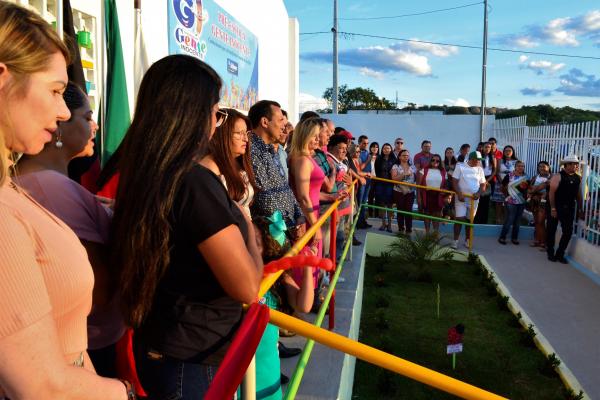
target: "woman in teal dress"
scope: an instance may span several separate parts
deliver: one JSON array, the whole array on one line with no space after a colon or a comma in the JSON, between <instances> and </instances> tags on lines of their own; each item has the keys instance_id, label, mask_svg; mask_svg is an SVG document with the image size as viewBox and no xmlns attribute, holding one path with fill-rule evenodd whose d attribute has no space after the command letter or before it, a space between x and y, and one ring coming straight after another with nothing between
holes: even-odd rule
<instances>
[{"instance_id":1,"label":"woman in teal dress","mask_svg":"<svg viewBox=\"0 0 600 400\"><path fill-rule=\"evenodd\" d=\"M256 399L278 400L282 398L281 383L281 369L278 349L279 333L279 328L269 323L257 348L255 357L256 363ZM303 267L301 284L299 287L288 272L284 272L275 284L259 301L273 309L287 308L291 311L304 313L310 311L314 300L313 267ZM256 231L259 248L262 252L264 263L279 259L290 249L290 242L286 234L286 227L280 212L276 211L271 217L265 218L258 217L253 220Z\"/></svg>"}]
</instances>

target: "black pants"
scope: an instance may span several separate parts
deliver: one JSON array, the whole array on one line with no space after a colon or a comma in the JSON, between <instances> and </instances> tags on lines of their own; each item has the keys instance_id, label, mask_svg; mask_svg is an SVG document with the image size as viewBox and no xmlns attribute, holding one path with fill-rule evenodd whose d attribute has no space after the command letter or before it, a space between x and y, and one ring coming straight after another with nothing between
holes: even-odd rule
<instances>
[{"instance_id":1,"label":"black pants","mask_svg":"<svg viewBox=\"0 0 600 400\"><path fill-rule=\"evenodd\" d=\"M487 224L488 220L489 211L490 205L490 195L485 196L481 196L479 200L479 204L478 205L476 214L474 218L474 224Z\"/></svg>"},{"instance_id":2,"label":"black pants","mask_svg":"<svg viewBox=\"0 0 600 400\"><path fill-rule=\"evenodd\" d=\"M575 207L570 208L557 208L557 218L552 218L550 210L547 209L547 231L546 244L548 255L559 257L564 257L564 255L573 232L573 228L575 213ZM555 236L556 232L559 222L560 222L562 233L558 248L554 254Z\"/></svg>"}]
</instances>

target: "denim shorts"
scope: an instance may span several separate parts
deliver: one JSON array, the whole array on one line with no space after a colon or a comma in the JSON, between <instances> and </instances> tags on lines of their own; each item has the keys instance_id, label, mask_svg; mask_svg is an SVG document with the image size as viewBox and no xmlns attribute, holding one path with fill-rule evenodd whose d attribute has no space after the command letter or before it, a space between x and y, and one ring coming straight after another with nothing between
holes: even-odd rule
<instances>
[{"instance_id":1,"label":"denim shorts","mask_svg":"<svg viewBox=\"0 0 600 400\"><path fill-rule=\"evenodd\" d=\"M141 384L148 395L148 400L196 400L204 398L206 392L217 371L218 367L216 366L187 362L168 357L150 349L144 349L138 348L135 352L136 367Z\"/></svg>"}]
</instances>

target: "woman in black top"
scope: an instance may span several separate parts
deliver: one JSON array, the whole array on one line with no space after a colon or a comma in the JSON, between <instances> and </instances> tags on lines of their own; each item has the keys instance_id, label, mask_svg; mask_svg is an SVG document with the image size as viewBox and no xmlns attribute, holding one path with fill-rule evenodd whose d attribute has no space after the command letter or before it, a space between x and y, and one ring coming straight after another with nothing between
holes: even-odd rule
<instances>
[{"instance_id":1,"label":"woman in black top","mask_svg":"<svg viewBox=\"0 0 600 400\"><path fill-rule=\"evenodd\" d=\"M150 67L141 84L134 119L124 139L119 163L120 181L115 204L113 246L114 262L120 269L119 292L125 319L134 329L134 352L140 380L150 399L176 398L181 399L202 398L226 352L242 316L242 303L255 302L262 274L262 261L256 245L254 234L242 212L232 200L216 175L197 162L207 150L209 138L228 115L218 109L220 78L210 66L195 58L182 55L172 55L159 60Z\"/></svg>"},{"instance_id":2,"label":"woman in black top","mask_svg":"<svg viewBox=\"0 0 600 400\"><path fill-rule=\"evenodd\" d=\"M375 166L375 172L377 177L391 180L391 170L395 162L395 158L392 152L392 147L389 143L385 143L382 147L381 155L376 159ZM375 200L378 205L385 207L392 208L393 184L379 181L375 188ZM392 212L390 211L381 211L380 213L382 221L382 224L379 229L380 231L386 230L392 232L391 224Z\"/></svg>"}]
</instances>

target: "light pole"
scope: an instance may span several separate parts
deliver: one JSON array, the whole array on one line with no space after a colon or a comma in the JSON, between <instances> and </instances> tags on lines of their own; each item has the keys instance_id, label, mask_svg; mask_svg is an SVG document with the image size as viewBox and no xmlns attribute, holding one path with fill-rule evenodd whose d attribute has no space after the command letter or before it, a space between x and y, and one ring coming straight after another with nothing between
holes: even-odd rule
<instances>
[{"instance_id":1,"label":"light pole","mask_svg":"<svg viewBox=\"0 0 600 400\"><path fill-rule=\"evenodd\" d=\"M338 57L337 34L338 27L337 12L337 0L334 0L334 18L332 31L333 35L333 73L332 108L332 114L338 114Z\"/></svg>"},{"instance_id":2,"label":"light pole","mask_svg":"<svg viewBox=\"0 0 600 400\"><path fill-rule=\"evenodd\" d=\"M483 44L483 50L482 73L482 78L481 101L481 109L480 113L481 117L480 132L480 141L484 140L485 109L486 105L486 80L487 58L487 42L488 20L488 1L484 0L484 21Z\"/></svg>"}]
</instances>

